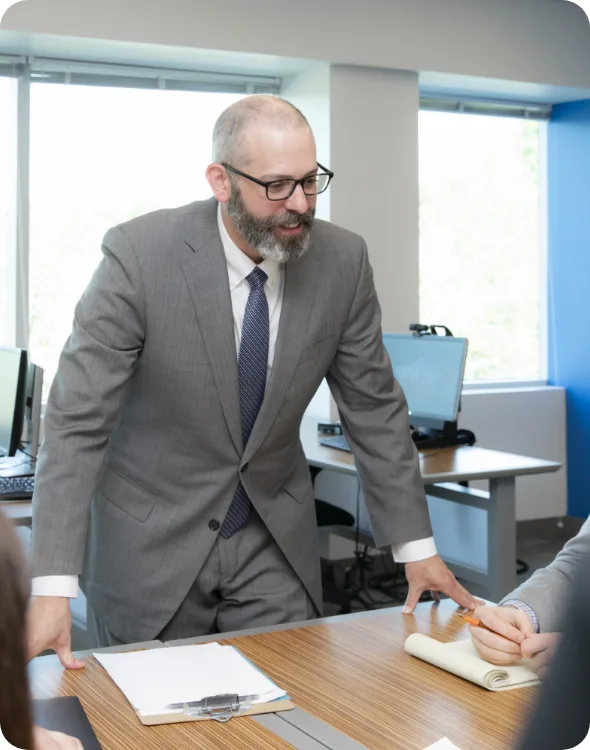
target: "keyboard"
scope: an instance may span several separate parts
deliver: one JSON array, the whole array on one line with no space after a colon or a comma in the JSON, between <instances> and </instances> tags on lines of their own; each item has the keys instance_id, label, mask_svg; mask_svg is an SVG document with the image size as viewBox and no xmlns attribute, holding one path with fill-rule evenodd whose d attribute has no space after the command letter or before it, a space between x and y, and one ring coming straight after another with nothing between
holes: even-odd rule
<instances>
[{"instance_id":1,"label":"keyboard","mask_svg":"<svg viewBox=\"0 0 590 750\"><path fill-rule=\"evenodd\" d=\"M26 476L24 477L0 477L0 501L23 499L31 499L34 488L34 476Z\"/></svg>"},{"instance_id":2,"label":"keyboard","mask_svg":"<svg viewBox=\"0 0 590 750\"><path fill-rule=\"evenodd\" d=\"M438 437L430 437L425 433L415 430L410 434L418 450L425 450L433 448L440 448L452 446L454 443L444 436ZM320 445L347 452L352 452L344 434L337 436L333 436L321 438L319 440Z\"/></svg>"},{"instance_id":3,"label":"keyboard","mask_svg":"<svg viewBox=\"0 0 590 750\"><path fill-rule=\"evenodd\" d=\"M349 445L345 436L342 435L320 438L319 443L324 446L347 452L351 452Z\"/></svg>"}]
</instances>

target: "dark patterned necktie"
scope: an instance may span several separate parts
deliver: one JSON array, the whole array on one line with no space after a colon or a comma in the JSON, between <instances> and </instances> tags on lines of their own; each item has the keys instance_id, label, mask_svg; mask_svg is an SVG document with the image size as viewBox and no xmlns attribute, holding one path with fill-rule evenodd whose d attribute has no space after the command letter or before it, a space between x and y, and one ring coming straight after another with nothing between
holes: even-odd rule
<instances>
[{"instance_id":1,"label":"dark patterned necktie","mask_svg":"<svg viewBox=\"0 0 590 750\"><path fill-rule=\"evenodd\" d=\"M247 443L264 397L267 372L269 345L269 309L264 287L268 277L261 269L256 268L246 277L251 287L244 315L238 359L239 388L242 436L244 449ZM250 509L250 501L241 481L238 486L220 532L224 538L228 538L244 525L248 517Z\"/></svg>"}]
</instances>

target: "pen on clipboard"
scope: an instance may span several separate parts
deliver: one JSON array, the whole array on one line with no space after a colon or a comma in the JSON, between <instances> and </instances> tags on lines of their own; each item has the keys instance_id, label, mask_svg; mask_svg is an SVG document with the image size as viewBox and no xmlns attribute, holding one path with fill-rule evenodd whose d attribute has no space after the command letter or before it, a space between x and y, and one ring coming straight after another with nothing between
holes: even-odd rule
<instances>
[{"instance_id":1,"label":"pen on clipboard","mask_svg":"<svg viewBox=\"0 0 590 750\"><path fill-rule=\"evenodd\" d=\"M455 613L455 616L459 617L465 622L473 627L478 627L486 630L508 640L513 640L508 638L504 635L494 630L486 625L480 620L477 618L465 613Z\"/></svg>"}]
</instances>

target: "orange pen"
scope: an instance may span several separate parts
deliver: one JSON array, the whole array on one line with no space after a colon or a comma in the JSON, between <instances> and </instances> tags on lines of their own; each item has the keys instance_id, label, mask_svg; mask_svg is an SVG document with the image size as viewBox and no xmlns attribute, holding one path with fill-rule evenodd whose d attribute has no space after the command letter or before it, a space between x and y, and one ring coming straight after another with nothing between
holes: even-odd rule
<instances>
[{"instance_id":1,"label":"orange pen","mask_svg":"<svg viewBox=\"0 0 590 750\"><path fill-rule=\"evenodd\" d=\"M492 629L486 625L480 620L468 614L462 613L455 613L455 615L463 620L468 624L474 627L478 627L486 630L508 640L512 640Z\"/></svg>"},{"instance_id":2,"label":"orange pen","mask_svg":"<svg viewBox=\"0 0 590 750\"><path fill-rule=\"evenodd\" d=\"M457 617L461 618L468 624L474 627L479 627L487 630L496 634L499 634L497 633L486 625L480 620L468 614L462 613L455 613Z\"/></svg>"}]
</instances>

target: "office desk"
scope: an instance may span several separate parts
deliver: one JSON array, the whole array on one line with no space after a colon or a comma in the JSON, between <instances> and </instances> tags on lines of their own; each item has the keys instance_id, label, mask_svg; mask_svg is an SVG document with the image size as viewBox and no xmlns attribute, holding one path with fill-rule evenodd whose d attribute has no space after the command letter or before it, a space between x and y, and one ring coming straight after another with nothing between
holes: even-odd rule
<instances>
[{"instance_id":1,"label":"office desk","mask_svg":"<svg viewBox=\"0 0 590 750\"><path fill-rule=\"evenodd\" d=\"M421 452L420 459L422 478L429 496L485 511L487 515L487 558L484 566L474 566L455 560L448 554L443 555L447 563L456 575L481 587L481 594L491 601L498 601L516 586L516 528L515 481L518 476L558 471L560 463L480 448L466 447L438 449ZM318 442L316 418L304 417L301 429L301 440L308 464L318 470L325 469L356 476L356 468L352 454L322 446ZM17 525L30 527L32 523L32 503L26 502L0 503L0 508ZM458 482L489 480L489 492L461 486ZM361 542L375 546L370 530L362 528ZM338 533L354 539L356 535L354 529L339 526Z\"/></svg>"},{"instance_id":2,"label":"office desk","mask_svg":"<svg viewBox=\"0 0 590 750\"><path fill-rule=\"evenodd\" d=\"M506 750L512 748L534 697L534 687L494 694L407 655L402 648L408 635L417 631L445 641L468 637L464 623L453 615L457 608L447 600L437 607L421 603L414 616L403 616L400 608L361 613L263 630L248 631L173 642L170 646L218 640L236 645L243 653L290 694L297 706L370 750L422 750L440 738L447 735L461 750ZM292 745L251 717L231 721L225 725L209 722L143 728L128 704L93 658L83 672L64 673L55 656L37 658L31 665L31 679L34 696L78 695L105 750L195 748L202 750L217 748L278 750Z\"/></svg>"},{"instance_id":3,"label":"office desk","mask_svg":"<svg viewBox=\"0 0 590 750\"><path fill-rule=\"evenodd\" d=\"M0 458L0 477L11 477L32 476L35 472L35 459L31 459L19 450L14 458ZM29 499L22 501L0 501L0 510L12 521L15 526L25 526L30 528L32 524L32 503Z\"/></svg>"},{"instance_id":4,"label":"office desk","mask_svg":"<svg viewBox=\"0 0 590 750\"><path fill-rule=\"evenodd\" d=\"M483 568L459 563L444 554L446 562L455 574L482 587L484 596L489 600L498 601L516 586L516 528L515 481L518 476L557 471L560 467L559 463L470 446L429 450L420 453L421 474L428 496L487 511L487 565ZM320 470L325 469L357 476L353 454L322 446L318 442L317 419L305 417L301 429L301 441L309 466ZM466 487L457 483L489 479L489 492ZM362 542L375 546L369 529L362 529ZM341 526L339 532L354 539L355 531Z\"/></svg>"},{"instance_id":5,"label":"office desk","mask_svg":"<svg viewBox=\"0 0 590 750\"><path fill-rule=\"evenodd\" d=\"M480 448L467 447L438 449L421 452L420 457L421 474L429 496L485 511L487 515L487 558L485 567L470 566L452 559L449 554L444 555L446 562L456 575L481 587L481 594L491 601L498 601L516 586L516 530L515 481L518 476L558 471L560 463ZM356 476L356 469L352 454L319 445L316 428L317 420L305 416L301 429L301 441L309 465L319 470L325 469ZM3 512L17 525L32 526L32 504L28 502L0 503ZM489 492L463 487L457 483L484 479L490 482ZM361 529L361 542L375 545L369 529ZM354 529L339 526L338 533L354 539L356 535Z\"/></svg>"},{"instance_id":6,"label":"office desk","mask_svg":"<svg viewBox=\"0 0 590 750\"><path fill-rule=\"evenodd\" d=\"M31 528L32 524L32 503L29 499L24 501L0 502L0 511L16 526L27 527Z\"/></svg>"}]
</instances>

